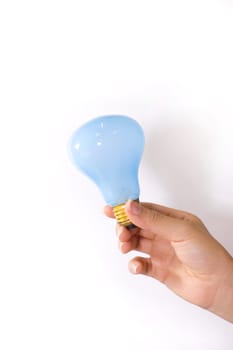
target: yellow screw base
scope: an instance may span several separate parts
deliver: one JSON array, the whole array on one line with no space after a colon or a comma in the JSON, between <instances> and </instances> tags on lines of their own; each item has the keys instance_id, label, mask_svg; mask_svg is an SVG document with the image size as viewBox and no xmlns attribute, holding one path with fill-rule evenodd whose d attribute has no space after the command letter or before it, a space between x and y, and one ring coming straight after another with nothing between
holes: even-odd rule
<instances>
[{"instance_id":1,"label":"yellow screw base","mask_svg":"<svg viewBox=\"0 0 233 350\"><path fill-rule=\"evenodd\" d=\"M132 224L127 215L125 211L125 203L123 204L121 204L114 207L113 208L114 213L118 223L121 225L126 226L131 226Z\"/></svg>"}]
</instances>

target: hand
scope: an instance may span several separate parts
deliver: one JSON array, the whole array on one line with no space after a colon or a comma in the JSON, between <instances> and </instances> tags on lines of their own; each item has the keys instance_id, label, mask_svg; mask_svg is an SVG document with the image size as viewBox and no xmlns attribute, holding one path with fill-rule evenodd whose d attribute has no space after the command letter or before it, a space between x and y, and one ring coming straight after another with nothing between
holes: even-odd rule
<instances>
[{"instance_id":1,"label":"hand","mask_svg":"<svg viewBox=\"0 0 233 350\"><path fill-rule=\"evenodd\" d=\"M193 215L186 212L169 208L155 204L147 203L138 203L134 201L130 201L126 203L125 209L129 218L137 227L130 231L126 228L117 224L116 230L119 240L120 252L125 253L134 250L147 254L148 258L140 257L136 257L129 262L129 270L135 274L142 274L153 277L163 283L169 288L177 294L188 301L201 307L209 310L229 321L233 322L233 259L230 255L210 234L200 219ZM113 210L110 206L106 206L104 210L108 217L114 218Z\"/></svg>"}]
</instances>

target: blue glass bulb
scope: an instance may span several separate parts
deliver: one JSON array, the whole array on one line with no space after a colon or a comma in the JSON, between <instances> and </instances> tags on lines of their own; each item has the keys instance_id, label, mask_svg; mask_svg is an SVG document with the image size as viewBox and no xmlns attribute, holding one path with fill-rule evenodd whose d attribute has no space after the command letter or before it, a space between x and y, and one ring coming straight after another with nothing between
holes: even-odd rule
<instances>
[{"instance_id":1,"label":"blue glass bulb","mask_svg":"<svg viewBox=\"0 0 233 350\"><path fill-rule=\"evenodd\" d=\"M129 117L118 115L110 115L96 118L88 122L75 131L71 139L71 155L74 162L77 167L94 181L102 193L106 203L114 207L123 203L126 203L128 199L134 200L139 198L138 170L144 146L144 136L143 131L139 124L133 119Z\"/></svg>"}]
</instances>

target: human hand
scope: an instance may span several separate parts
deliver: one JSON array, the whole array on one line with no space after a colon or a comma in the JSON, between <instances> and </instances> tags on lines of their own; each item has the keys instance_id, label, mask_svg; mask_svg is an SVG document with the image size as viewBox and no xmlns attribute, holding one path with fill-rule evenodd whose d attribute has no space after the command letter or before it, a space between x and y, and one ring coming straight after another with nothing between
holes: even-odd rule
<instances>
[{"instance_id":1,"label":"human hand","mask_svg":"<svg viewBox=\"0 0 233 350\"><path fill-rule=\"evenodd\" d=\"M233 259L229 253L212 237L200 219L190 213L150 203L138 203L134 201L128 201L125 206L125 210L129 218L137 227L130 231L126 228L117 224L116 230L119 240L119 246L122 253L127 253L134 250L147 254L147 258L137 256L129 262L129 270L135 274L142 274L153 277L163 283L169 288L177 294L188 301L212 312L229 321L233 322ZM104 210L108 217L114 218L113 210L110 206L106 206Z\"/></svg>"}]
</instances>

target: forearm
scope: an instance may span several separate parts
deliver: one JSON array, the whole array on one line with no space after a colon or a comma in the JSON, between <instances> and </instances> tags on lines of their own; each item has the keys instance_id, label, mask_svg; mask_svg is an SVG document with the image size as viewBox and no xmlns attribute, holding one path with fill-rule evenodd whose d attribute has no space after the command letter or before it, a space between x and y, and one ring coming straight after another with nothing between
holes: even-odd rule
<instances>
[{"instance_id":1,"label":"forearm","mask_svg":"<svg viewBox=\"0 0 233 350\"><path fill-rule=\"evenodd\" d=\"M231 256L229 259L229 263L225 272L221 278L220 277L219 285L217 289L215 297L211 306L209 310L214 313L228 321L232 322L233 324L233 259Z\"/></svg>"}]
</instances>

